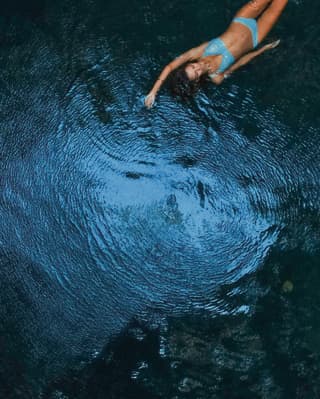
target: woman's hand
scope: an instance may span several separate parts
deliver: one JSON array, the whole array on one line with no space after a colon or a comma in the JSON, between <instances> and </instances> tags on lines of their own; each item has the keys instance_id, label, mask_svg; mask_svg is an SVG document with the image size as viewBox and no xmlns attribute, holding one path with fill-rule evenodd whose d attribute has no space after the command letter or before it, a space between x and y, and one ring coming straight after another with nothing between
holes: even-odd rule
<instances>
[{"instance_id":1,"label":"woman's hand","mask_svg":"<svg viewBox=\"0 0 320 399\"><path fill-rule=\"evenodd\" d=\"M268 50L276 48L280 43L280 39L279 39L275 41L267 44L264 46L265 50Z\"/></svg>"},{"instance_id":2,"label":"woman's hand","mask_svg":"<svg viewBox=\"0 0 320 399\"><path fill-rule=\"evenodd\" d=\"M145 98L144 102L146 107L150 109L154 104L156 95L152 92L150 92Z\"/></svg>"}]
</instances>

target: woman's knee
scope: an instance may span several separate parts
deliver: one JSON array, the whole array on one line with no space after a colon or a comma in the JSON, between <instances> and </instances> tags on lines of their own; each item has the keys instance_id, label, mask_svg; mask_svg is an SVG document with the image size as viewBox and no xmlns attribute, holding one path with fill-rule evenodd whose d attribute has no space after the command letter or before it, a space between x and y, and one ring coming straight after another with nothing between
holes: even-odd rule
<instances>
[{"instance_id":1,"label":"woman's knee","mask_svg":"<svg viewBox=\"0 0 320 399\"><path fill-rule=\"evenodd\" d=\"M255 18L255 19L271 4L273 0L251 0L245 5L237 12L236 17L240 17Z\"/></svg>"},{"instance_id":2,"label":"woman's knee","mask_svg":"<svg viewBox=\"0 0 320 399\"><path fill-rule=\"evenodd\" d=\"M287 4L288 2L288 0L272 0L270 5L273 6L283 6Z\"/></svg>"},{"instance_id":3,"label":"woman's knee","mask_svg":"<svg viewBox=\"0 0 320 399\"><path fill-rule=\"evenodd\" d=\"M251 1L249 3L251 7L260 11L261 10L265 9L273 0L249 0Z\"/></svg>"},{"instance_id":4,"label":"woman's knee","mask_svg":"<svg viewBox=\"0 0 320 399\"><path fill-rule=\"evenodd\" d=\"M272 0L271 4L270 5L266 11L271 10L271 12L275 12L273 11L274 9L276 13L280 11L281 13L283 9L284 9L288 2L288 0Z\"/></svg>"}]
</instances>

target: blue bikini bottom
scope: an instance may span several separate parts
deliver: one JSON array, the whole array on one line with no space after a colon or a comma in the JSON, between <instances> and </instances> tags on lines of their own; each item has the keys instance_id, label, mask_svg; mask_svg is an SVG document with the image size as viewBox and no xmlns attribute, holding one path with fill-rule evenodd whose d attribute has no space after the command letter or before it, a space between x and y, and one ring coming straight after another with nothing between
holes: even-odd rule
<instances>
[{"instance_id":1,"label":"blue bikini bottom","mask_svg":"<svg viewBox=\"0 0 320 399\"><path fill-rule=\"evenodd\" d=\"M232 22L236 22L241 23L241 24L246 26L251 32L253 44L253 48L257 47L258 43L258 32L257 23L255 19L251 18L237 17L238 18L234 18Z\"/></svg>"}]
</instances>

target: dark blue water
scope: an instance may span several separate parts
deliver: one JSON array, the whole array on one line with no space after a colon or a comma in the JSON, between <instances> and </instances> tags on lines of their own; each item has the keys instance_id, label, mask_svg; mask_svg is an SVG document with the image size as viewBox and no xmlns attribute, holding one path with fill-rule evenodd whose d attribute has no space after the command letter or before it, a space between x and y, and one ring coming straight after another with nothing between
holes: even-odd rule
<instances>
[{"instance_id":1,"label":"dark blue water","mask_svg":"<svg viewBox=\"0 0 320 399\"><path fill-rule=\"evenodd\" d=\"M0 392L4 398L247 398L320 398L319 257L320 164L319 137L319 5L309 1L291 1L269 39L282 38L281 46L243 69L219 88L207 87L189 105L172 100L166 88L161 93L153 110L145 110L142 101L164 64L180 53L222 32L242 1L195 2L174 1L167 5L152 1L57 1L52 3L36 0L26 3L15 1L3 7L0 18L1 114L0 280L1 284L0 315Z\"/></svg>"}]
</instances>

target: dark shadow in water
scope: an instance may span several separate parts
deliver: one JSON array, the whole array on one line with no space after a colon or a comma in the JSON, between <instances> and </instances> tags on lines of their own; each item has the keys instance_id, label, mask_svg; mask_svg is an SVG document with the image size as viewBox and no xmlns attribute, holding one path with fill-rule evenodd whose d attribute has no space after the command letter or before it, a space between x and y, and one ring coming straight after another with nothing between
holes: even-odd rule
<instances>
[{"instance_id":1,"label":"dark shadow in water","mask_svg":"<svg viewBox=\"0 0 320 399\"><path fill-rule=\"evenodd\" d=\"M3 17L13 17L11 16L27 17L31 19L36 19L43 16L44 11L46 6L47 0L27 0L29 1L21 0L6 0L1 2L1 8L0 15Z\"/></svg>"},{"instance_id":2,"label":"dark shadow in water","mask_svg":"<svg viewBox=\"0 0 320 399\"><path fill-rule=\"evenodd\" d=\"M153 330L138 323L132 323L121 336L108 345L98 357L77 373L72 372L51 383L43 393L43 399L65 398L74 399L101 399L105 397L119 399L191 398L248 399L302 399L319 397L320 381L319 344L315 347L320 327L320 323L312 319L318 308L319 291L316 283L312 285L312 292L308 292L311 280L318 281L320 277L316 257L306 256L305 252L298 249L284 253L273 252L256 279L245 279L243 293L234 295L230 300L242 305L256 301L253 312L221 316L213 318L207 315L179 318L169 318L167 326ZM303 272L297 265L302 261L306 268ZM227 292L221 292L224 298Z\"/></svg>"},{"instance_id":3,"label":"dark shadow in water","mask_svg":"<svg viewBox=\"0 0 320 399\"><path fill-rule=\"evenodd\" d=\"M41 397L44 399L55 398L61 393L70 399L103 398L109 398L120 399L124 398L137 399L141 398L156 399L161 398L157 394L150 392L132 378L132 373L139 363L144 362L151 364L155 371L162 375L166 374L165 370L167 366L165 360L160 358L159 353L160 336L157 330L151 330L136 322L132 322L118 338L109 343L103 351L99 354L97 358L87 365L78 373L70 372L70 374L66 373L63 377L51 383L43 393Z\"/></svg>"}]
</instances>

